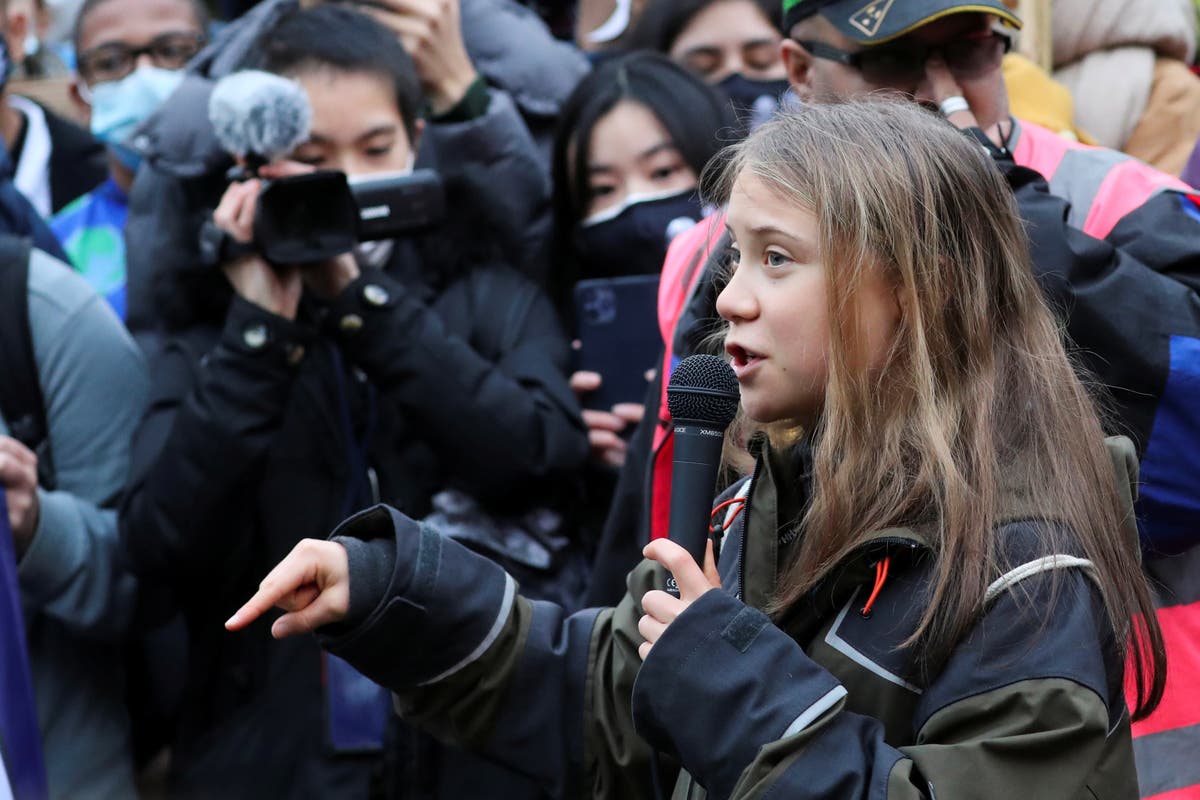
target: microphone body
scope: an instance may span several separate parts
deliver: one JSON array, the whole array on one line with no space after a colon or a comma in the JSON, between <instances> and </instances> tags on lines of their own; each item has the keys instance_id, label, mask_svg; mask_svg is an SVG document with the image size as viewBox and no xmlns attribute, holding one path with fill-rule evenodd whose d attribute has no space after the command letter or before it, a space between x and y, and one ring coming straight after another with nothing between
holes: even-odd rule
<instances>
[{"instance_id":1,"label":"microphone body","mask_svg":"<svg viewBox=\"0 0 1200 800\"><path fill-rule=\"evenodd\" d=\"M710 517L720 463L725 431L737 412L740 396L737 379L729 365L722 359L712 355L696 355L683 360L673 371L667 391L668 404L674 423L674 450L671 483L671 499L668 538L685 548L702 567L704 561L710 526ZM675 590L672 579L667 589Z\"/></svg>"},{"instance_id":2,"label":"microphone body","mask_svg":"<svg viewBox=\"0 0 1200 800\"><path fill-rule=\"evenodd\" d=\"M704 561L710 525L710 516L724 439L724 428L718 428L707 422L696 420L674 420L674 451L671 481L671 497L669 538L686 549L702 567Z\"/></svg>"}]
</instances>

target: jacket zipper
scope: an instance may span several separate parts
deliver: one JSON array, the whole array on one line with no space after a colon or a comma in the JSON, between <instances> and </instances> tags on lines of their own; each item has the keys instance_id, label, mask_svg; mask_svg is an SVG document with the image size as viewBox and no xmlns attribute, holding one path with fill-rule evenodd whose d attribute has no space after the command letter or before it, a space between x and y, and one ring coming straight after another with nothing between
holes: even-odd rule
<instances>
[{"instance_id":1,"label":"jacket zipper","mask_svg":"<svg viewBox=\"0 0 1200 800\"><path fill-rule=\"evenodd\" d=\"M753 492L759 476L762 460L760 456L755 461L755 466L750 479L750 485L746 495L747 500L742 511L742 530L740 546L738 569L739 573L738 577L739 581L736 596L738 600L744 600L744 592L746 577L746 562L748 535Z\"/></svg>"}]
</instances>

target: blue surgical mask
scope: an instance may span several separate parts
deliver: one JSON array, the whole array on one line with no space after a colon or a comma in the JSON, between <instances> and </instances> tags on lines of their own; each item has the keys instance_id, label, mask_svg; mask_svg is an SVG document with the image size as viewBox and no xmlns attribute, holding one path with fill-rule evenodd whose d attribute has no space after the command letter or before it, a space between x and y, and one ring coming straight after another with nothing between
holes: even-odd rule
<instances>
[{"instance_id":1,"label":"blue surgical mask","mask_svg":"<svg viewBox=\"0 0 1200 800\"><path fill-rule=\"evenodd\" d=\"M142 66L121 80L101 83L91 88L87 95L92 110L90 128L93 134L112 148L122 162L128 167L135 170L142 156L131 146L129 140L135 130L159 108L176 89L184 77L183 70L168 70L151 66Z\"/></svg>"}]
</instances>

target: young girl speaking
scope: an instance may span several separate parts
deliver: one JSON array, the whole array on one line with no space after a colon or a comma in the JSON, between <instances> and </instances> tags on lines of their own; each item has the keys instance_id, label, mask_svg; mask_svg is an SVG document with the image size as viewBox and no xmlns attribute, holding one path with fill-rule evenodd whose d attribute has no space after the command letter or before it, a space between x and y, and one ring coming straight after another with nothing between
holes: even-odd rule
<instances>
[{"instance_id":1,"label":"young girl speaking","mask_svg":"<svg viewBox=\"0 0 1200 800\"><path fill-rule=\"evenodd\" d=\"M383 506L351 518L330 542L303 541L227 624L236 631L276 604L289 612L273 622L276 637L318 629L323 645L393 690L404 717L542 779L557 796L652 797L679 771L674 796L850 798L1135 798L1137 791L1123 682L1128 647L1135 719L1157 704L1163 684L1162 644L1127 523L1128 478L1119 446L1107 451L1099 423L1032 276L1022 229L1003 178L977 144L915 106L878 100L816 107L766 124L719 163L714 199L728 202L731 274L717 302L747 421L761 427L754 475L731 491L713 521L727 530L719 564L701 567L669 540L651 542L621 605L565 616L552 605L525 601L502 570ZM676 576L680 598L660 592L666 568Z\"/></svg>"}]
</instances>

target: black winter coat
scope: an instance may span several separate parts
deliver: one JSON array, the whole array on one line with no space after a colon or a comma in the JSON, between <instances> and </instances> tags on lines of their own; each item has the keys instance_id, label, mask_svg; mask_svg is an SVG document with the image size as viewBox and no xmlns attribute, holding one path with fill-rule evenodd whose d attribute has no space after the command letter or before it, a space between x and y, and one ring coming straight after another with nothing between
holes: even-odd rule
<instances>
[{"instance_id":1,"label":"black winter coat","mask_svg":"<svg viewBox=\"0 0 1200 800\"><path fill-rule=\"evenodd\" d=\"M481 266L437 287L424 280L413 248L400 246L386 273L367 271L326 309L302 308L302 322L291 322L235 297L222 326L196 325L168 342L154 367L150 406L134 441L132 481L122 513L121 532L140 578L183 612L189 631L189 675L173 755L175 793L182 796L271 797L364 796L372 759L327 757L322 656L313 639L272 640L267 620L232 635L221 624L254 591L260 579L304 537L322 538L347 514L382 498L417 517L427 513L433 492L458 487L498 511L542 504L575 474L587 455L587 437L565 377L568 348L550 304L533 284L509 269Z\"/></svg>"}]
</instances>

